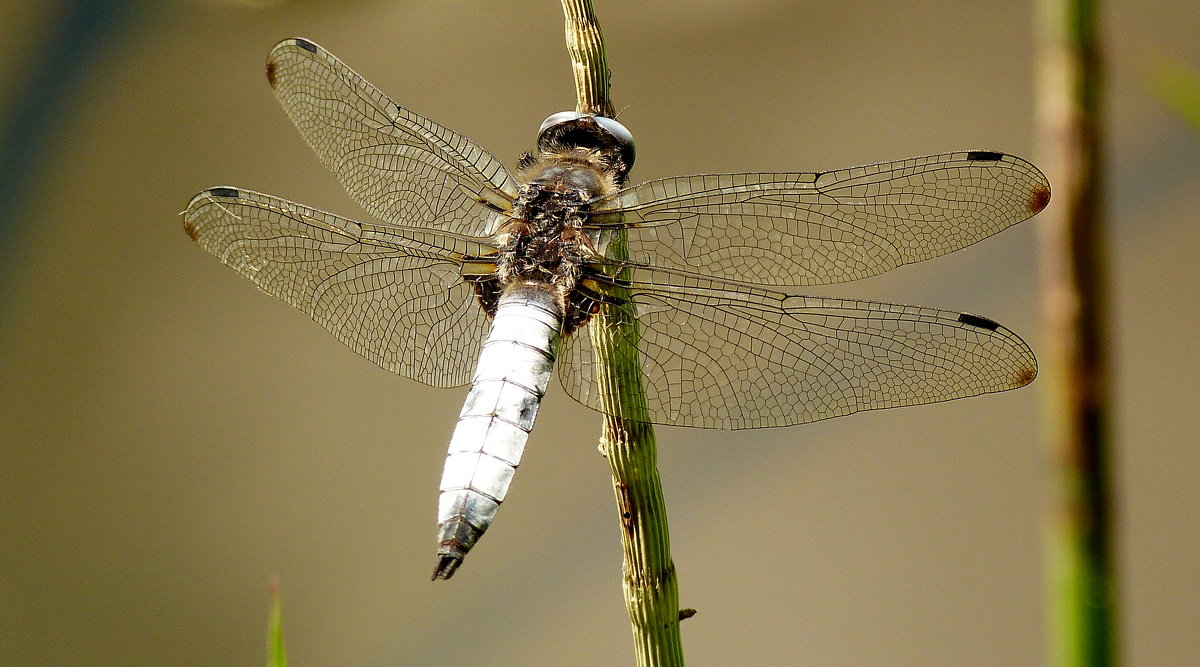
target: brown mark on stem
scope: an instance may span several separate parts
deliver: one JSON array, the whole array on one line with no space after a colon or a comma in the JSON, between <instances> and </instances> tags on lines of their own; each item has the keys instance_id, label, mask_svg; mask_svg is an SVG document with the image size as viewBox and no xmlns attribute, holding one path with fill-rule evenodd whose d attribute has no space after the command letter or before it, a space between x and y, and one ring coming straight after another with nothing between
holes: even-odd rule
<instances>
[{"instance_id":1,"label":"brown mark on stem","mask_svg":"<svg viewBox=\"0 0 1200 667\"><path fill-rule=\"evenodd\" d=\"M621 521L623 530L628 534L634 535L637 520L633 511L633 502L628 485L623 483L616 483L614 486L616 492L618 508L621 514Z\"/></svg>"}]
</instances>

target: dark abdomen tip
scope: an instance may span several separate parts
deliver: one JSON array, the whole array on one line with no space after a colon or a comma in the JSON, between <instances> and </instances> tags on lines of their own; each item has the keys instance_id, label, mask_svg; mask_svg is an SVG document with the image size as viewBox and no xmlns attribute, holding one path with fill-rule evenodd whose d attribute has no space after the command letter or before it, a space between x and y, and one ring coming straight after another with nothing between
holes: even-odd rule
<instances>
[{"instance_id":1,"label":"dark abdomen tip","mask_svg":"<svg viewBox=\"0 0 1200 667\"><path fill-rule=\"evenodd\" d=\"M463 558L454 556L442 555L439 559L432 576L432 581L449 579L454 573L462 562Z\"/></svg>"}]
</instances>

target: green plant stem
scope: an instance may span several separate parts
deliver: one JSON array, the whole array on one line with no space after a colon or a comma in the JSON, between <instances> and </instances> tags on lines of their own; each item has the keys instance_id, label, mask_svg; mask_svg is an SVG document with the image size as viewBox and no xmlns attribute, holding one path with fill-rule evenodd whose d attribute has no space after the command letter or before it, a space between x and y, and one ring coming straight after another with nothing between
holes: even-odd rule
<instances>
[{"instance_id":1,"label":"green plant stem","mask_svg":"<svg viewBox=\"0 0 1200 667\"><path fill-rule=\"evenodd\" d=\"M634 636L638 666L683 665L683 654L679 628L678 582L671 554L665 503L656 464L656 446L652 427L646 420L646 403L637 346L639 322L627 307L604 307L589 331L593 349L599 361L598 379L605 415L600 447L609 462L619 514L624 555L623 590ZM610 256L624 254L623 239L614 239L608 246Z\"/></svg>"},{"instance_id":2,"label":"green plant stem","mask_svg":"<svg viewBox=\"0 0 1200 667\"><path fill-rule=\"evenodd\" d=\"M1116 663L1116 585L1114 580L1112 523L1113 501L1109 472L1110 356L1107 332L1105 256L1103 237L1102 67L1097 4L1090 0L1043 0L1040 5L1042 52L1039 118L1048 171L1055 175L1056 209L1039 224L1047 369L1043 382L1046 444L1053 463L1052 497L1055 505L1048 525L1047 560L1052 664L1066 666L1102 666Z\"/></svg>"},{"instance_id":3,"label":"green plant stem","mask_svg":"<svg viewBox=\"0 0 1200 667\"><path fill-rule=\"evenodd\" d=\"M635 641L637 666L683 665L683 652L679 629L680 616L677 576L671 555L665 502L657 469L656 445L647 410L638 345L639 335L638 322L631 306L604 306L587 329L597 361L597 378L605 415L600 447L609 462L619 514L624 555L623 591ZM562 0L566 22L566 39L578 90L577 111L611 116L613 107L608 95L609 74L602 37L590 0ZM623 231L616 231L606 245L609 256L620 260L628 255ZM618 300L629 295L616 293Z\"/></svg>"},{"instance_id":4,"label":"green plant stem","mask_svg":"<svg viewBox=\"0 0 1200 667\"><path fill-rule=\"evenodd\" d=\"M616 114L609 95L610 71L608 67L602 33L593 8L591 0L562 0L565 19L565 37L577 91L577 111L611 117Z\"/></svg>"},{"instance_id":5,"label":"green plant stem","mask_svg":"<svg viewBox=\"0 0 1200 667\"><path fill-rule=\"evenodd\" d=\"M279 576L274 576L271 581L270 588L271 603L268 623L267 662L267 667L287 667L287 660L282 627L282 608Z\"/></svg>"}]
</instances>

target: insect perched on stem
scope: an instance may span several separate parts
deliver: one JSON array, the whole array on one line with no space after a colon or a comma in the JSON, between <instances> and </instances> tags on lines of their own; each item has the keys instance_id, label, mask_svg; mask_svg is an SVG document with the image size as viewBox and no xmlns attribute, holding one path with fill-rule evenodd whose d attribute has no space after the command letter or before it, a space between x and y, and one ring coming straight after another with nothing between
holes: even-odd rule
<instances>
[{"instance_id":1,"label":"insect perched on stem","mask_svg":"<svg viewBox=\"0 0 1200 667\"><path fill-rule=\"evenodd\" d=\"M185 212L185 229L195 241L264 289L306 312L361 355L389 370L438 388L472 384L451 441L441 484L437 578L449 578L492 520L506 494L555 364L563 388L582 404L603 411L602 390L589 336L580 334L607 308L636 315L649 423L731 429L793 425L872 409L928 403L1023 386L1037 374L1030 348L1008 329L985 317L924 307L796 295L790 288L854 280L960 249L1032 216L1048 204L1050 188L1042 173L1022 159L992 151L955 152L826 172L721 174L675 177L626 186L635 155L633 136L616 120L572 112L554 114L541 125L537 153L522 157L517 177L468 139L394 103L331 54L303 38L277 44L267 63L268 82L305 139L358 202L380 222L359 222L242 188L216 187L196 195ZM612 250L627 243L629 258Z\"/></svg>"}]
</instances>

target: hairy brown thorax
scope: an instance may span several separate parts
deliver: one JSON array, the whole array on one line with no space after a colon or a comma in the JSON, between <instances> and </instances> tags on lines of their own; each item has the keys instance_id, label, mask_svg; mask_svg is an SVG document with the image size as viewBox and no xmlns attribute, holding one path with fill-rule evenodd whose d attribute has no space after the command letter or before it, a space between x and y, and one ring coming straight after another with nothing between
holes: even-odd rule
<instances>
[{"instance_id":1,"label":"hairy brown thorax","mask_svg":"<svg viewBox=\"0 0 1200 667\"><path fill-rule=\"evenodd\" d=\"M489 314L494 314L500 297L507 288L523 284L541 284L553 289L563 312L563 334L568 334L586 322L598 307L598 295L579 285L588 263L599 258L593 239L583 229L591 213L590 202L616 191L616 177L610 157L604 151L557 147L553 151L522 159L523 184L508 221L501 225L494 238L497 246L496 272L475 282L480 303Z\"/></svg>"}]
</instances>

